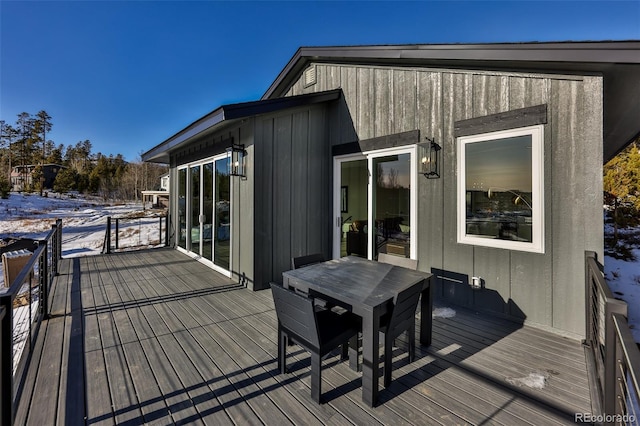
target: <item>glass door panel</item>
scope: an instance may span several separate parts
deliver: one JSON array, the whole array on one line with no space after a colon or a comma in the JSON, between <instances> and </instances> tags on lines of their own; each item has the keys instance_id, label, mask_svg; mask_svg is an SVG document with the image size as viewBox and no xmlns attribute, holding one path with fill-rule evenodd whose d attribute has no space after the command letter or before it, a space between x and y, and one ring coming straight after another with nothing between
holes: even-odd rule
<instances>
[{"instance_id":1,"label":"glass door panel","mask_svg":"<svg viewBox=\"0 0 640 426\"><path fill-rule=\"evenodd\" d=\"M340 221L339 244L339 257L353 255L368 258L368 246L367 242L368 228L367 224L368 216L368 171L366 159L362 159L340 161L339 213Z\"/></svg>"},{"instance_id":2,"label":"glass door panel","mask_svg":"<svg viewBox=\"0 0 640 426\"><path fill-rule=\"evenodd\" d=\"M215 228L214 249L215 253L213 261L217 265L228 271L230 264L230 179L228 172L228 157L215 161Z\"/></svg>"},{"instance_id":3,"label":"glass door panel","mask_svg":"<svg viewBox=\"0 0 640 426\"><path fill-rule=\"evenodd\" d=\"M178 183L177 187L178 191L178 211L177 215L178 231L178 246L184 249L188 248L187 247L187 196L187 168L178 170Z\"/></svg>"},{"instance_id":4,"label":"glass door panel","mask_svg":"<svg viewBox=\"0 0 640 426\"><path fill-rule=\"evenodd\" d=\"M214 209L214 199L213 195L214 185L214 170L213 163L205 163L203 167L202 198L203 198L202 207L203 222L202 225L202 256L208 260L213 261L213 231Z\"/></svg>"},{"instance_id":5,"label":"glass door panel","mask_svg":"<svg viewBox=\"0 0 640 426\"><path fill-rule=\"evenodd\" d=\"M372 221L375 231L370 233L372 240L373 254L374 258L380 253L386 253L407 258L411 257L411 241L410 237L411 223L411 153L402 153L372 158Z\"/></svg>"},{"instance_id":6,"label":"glass door panel","mask_svg":"<svg viewBox=\"0 0 640 426\"><path fill-rule=\"evenodd\" d=\"M190 239L190 251L200 255L201 253L200 243L201 239L201 231L200 210L201 206L200 189L200 165L190 167L190 172L191 204L191 219L190 226L191 224Z\"/></svg>"}]
</instances>

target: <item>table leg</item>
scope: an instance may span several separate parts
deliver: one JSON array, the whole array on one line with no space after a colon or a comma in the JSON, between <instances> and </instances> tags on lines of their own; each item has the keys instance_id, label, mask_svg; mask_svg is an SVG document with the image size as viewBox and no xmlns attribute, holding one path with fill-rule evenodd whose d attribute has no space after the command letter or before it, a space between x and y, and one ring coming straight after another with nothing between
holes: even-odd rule
<instances>
[{"instance_id":1,"label":"table leg","mask_svg":"<svg viewBox=\"0 0 640 426\"><path fill-rule=\"evenodd\" d=\"M420 336L420 343L425 346L430 346L432 339L432 321L433 299L433 279L429 277L427 284L427 288L423 289L421 296L421 311L420 315L421 319Z\"/></svg>"},{"instance_id":2,"label":"table leg","mask_svg":"<svg viewBox=\"0 0 640 426\"><path fill-rule=\"evenodd\" d=\"M363 400L368 406L373 407L377 404L379 387L378 388L379 376L379 315L374 314L368 318L363 318L363 338L362 342L363 346L362 383Z\"/></svg>"},{"instance_id":3,"label":"table leg","mask_svg":"<svg viewBox=\"0 0 640 426\"><path fill-rule=\"evenodd\" d=\"M349 358L349 367L354 371L361 372L362 369L359 360L359 337L357 333L355 336L350 339L349 344L348 356Z\"/></svg>"}]
</instances>

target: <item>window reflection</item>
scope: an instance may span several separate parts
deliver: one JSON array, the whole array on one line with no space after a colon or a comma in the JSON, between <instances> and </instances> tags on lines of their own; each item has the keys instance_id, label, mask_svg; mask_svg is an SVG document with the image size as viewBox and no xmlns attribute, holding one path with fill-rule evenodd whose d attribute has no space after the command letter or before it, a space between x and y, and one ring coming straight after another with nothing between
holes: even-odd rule
<instances>
[{"instance_id":1,"label":"window reflection","mask_svg":"<svg viewBox=\"0 0 640 426\"><path fill-rule=\"evenodd\" d=\"M532 138L530 134L514 137L470 143L465 144L465 157L466 234L475 236L513 241L532 242Z\"/></svg>"},{"instance_id":2,"label":"window reflection","mask_svg":"<svg viewBox=\"0 0 640 426\"><path fill-rule=\"evenodd\" d=\"M200 166L190 167L191 199L191 224L190 245L191 251L200 254Z\"/></svg>"},{"instance_id":3,"label":"window reflection","mask_svg":"<svg viewBox=\"0 0 640 426\"><path fill-rule=\"evenodd\" d=\"M375 245L376 253L386 253L404 257L410 257L410 232L411 222L410 211L411 153L373 158L374 187L373 200L375 231Z\"/></svg>"}]
</instances>

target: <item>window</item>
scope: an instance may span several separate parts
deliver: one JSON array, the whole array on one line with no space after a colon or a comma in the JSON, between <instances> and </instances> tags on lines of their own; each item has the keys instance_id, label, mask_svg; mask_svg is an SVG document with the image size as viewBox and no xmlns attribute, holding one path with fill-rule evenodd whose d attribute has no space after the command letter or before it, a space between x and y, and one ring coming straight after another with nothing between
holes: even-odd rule
<instances>
[{"instance_id":1,"label":"window","mask_svg":"<svg viewBox=\"0 0 640 426\"><path fill-rule=\"evenodd\" d=\"M540 253L544 253L543 179L544 175L543 154L543 125L537 125L529 127L462 137L458 138L458 243Z\"/></svg>"}]
</instances>

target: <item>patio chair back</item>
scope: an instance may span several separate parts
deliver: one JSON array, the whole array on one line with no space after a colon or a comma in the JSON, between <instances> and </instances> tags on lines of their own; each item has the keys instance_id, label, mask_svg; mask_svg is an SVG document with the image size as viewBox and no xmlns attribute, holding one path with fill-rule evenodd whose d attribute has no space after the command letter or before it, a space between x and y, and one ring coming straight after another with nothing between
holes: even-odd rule
<instances>
[{"instance_id":1,"label":"patio chair back","mask_svg":"<svg viewBox=\"0 0 640 426\"><path fill-rule=\"evenodd\" d=\"M323 262L327 259L320 253L313 253L315 254L304 255L306 256L292 257L292 269L297 269L306 266Z\"/></svg>"},{"instance_id":2,"label":"patio chair back","mask_svg":"<svg viewBox=\"0 0 640 426\"><path fill-rule=\"evenodd\" d=\"M422 288L422 283L418 283L398 293L394 299L394 305L391 316L389 320L388 328L394 336L394 338L406 331L411 324L415 324L415 314Z\"/></svg>"},{"instance_id":3,"label":"patio chair back","mask_svg":"<svg viewBox=\"0 0 640 426\"><path fill-rule=\"evenodd\" d=\"M297 269L315 264L324 262L326 260L324 256L320 253L311 254L292 258L292 269ZM320 298L316 298L314 303L317 308L330 309L334 305ZM308 293L298 289L295 289L296 293L303 295L308 295Z\"/></svg>"},{"instance_id":4,"label":"patio chair back","mask_svg":"<svg viewBox=\"0 0 640 426\"><path fill-rule=\"evenodd\" d=\"M415 315L422 288L422 282L419 282L404 290L397 294L394 300L394 306L387 323L381 325L381 330L384 334L384 383L385 387L389 387L391 380L391 375L393 351L393 343L396 338L406 331L408 335L408 352L409 362L413 361L415 357Z\"/></svg>"},{"instance_id":5,"label":"patio chair back","mask_svg":"<svg viewBox=\"0 0 640 426\"><path fill-rule=\"evenodd\" d=\"M294 334L294 340L302 339L305 340L306 345L310 345L315 348L319 348L320 345L313 298L299 294L280 285L275 283L271 283L272 294L278 319L282 327L290 333Z\"/></svg>"},{"instance_id":6,"label":"patio chair back","mask_svg":"<svg viewBox=\"0 0 640 426\"><path fill-rule=\"evenodd\" d=\"M357 336L361 326L358 317L350 313L339 314L329 310L315 311L313 299L299 294L276 283L270 283L278 320L278 368L282 374L286 373L286 352L289 338L311 353L311 395L313 400L320 403L322 393L321 386L322 357L337 347L342 346L341 360L347 359L348 350L347 344L350 340L353 348L357 348Z\"/></svg>"}]
</instances>

